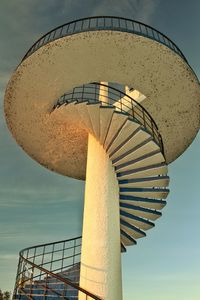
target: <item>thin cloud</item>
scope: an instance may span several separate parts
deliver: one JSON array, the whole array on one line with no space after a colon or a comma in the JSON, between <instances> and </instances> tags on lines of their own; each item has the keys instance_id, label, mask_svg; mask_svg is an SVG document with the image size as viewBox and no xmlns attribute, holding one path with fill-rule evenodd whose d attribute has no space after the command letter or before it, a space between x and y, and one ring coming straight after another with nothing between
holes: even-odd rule
<instances>
[{"instance_id":1,"label":"thin cloud","mask_svg":"<svg viewBox=\"0 0 200 300\"><path fill-rule=\"evenodd\" d=\"M16 260L18 256L13 254L0 254L0 260L10 260L8 261L12 260Z\"/></svg>"},{"instance_id":2,"label":"thin cloud","mask_svg":"<svg viewBox=\"0 0 200 300\"><path fill-rule=\"evenodd\" d=\"M158 6L159 2L159 0L142 0L144 1L136 0L127 0L123 1L119 0L102 0L104 1L99 1L97 5L94 8L92 12L93 15L102 15L106 14L107 15L109 14L119 16L127 17L141 21L146 22L150 22L154 15Z\"/></svg>"},{"instance_id":3,"label":"thin cloud","mask_svg":"<svg viewBox=\"0 0 200 300\"><path fill-rule=\"evenodd\" d=\"M60 190L55 188L43 188L23 187L23 190L20 186L18 187L6 187L0 188L0 199L1 197L0 206L1 208L6 207L28 206L32 205L34 199L34 203L40 206L46 206L55 204L55 205L75 202L80 201L83 197L78 195L71 189L67 189L63 188Z\"/></svg>"}]
</instances>

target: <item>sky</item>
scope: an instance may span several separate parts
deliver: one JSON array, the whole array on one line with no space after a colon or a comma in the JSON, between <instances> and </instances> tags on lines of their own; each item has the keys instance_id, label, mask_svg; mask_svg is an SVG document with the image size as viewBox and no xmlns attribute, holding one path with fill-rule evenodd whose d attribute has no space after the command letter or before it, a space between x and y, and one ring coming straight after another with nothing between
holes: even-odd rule
<instances>
[{"instance_id":1,"label":"sky","mask_svg":"<svg viewBox=\"0 0 200 300\"><path fill-rule=\"evenodd\" d=\"M99 15L112 15L126 17L143 22L154 27L171 38L181 49L199 78L200 78L200 62L199 58L200 48L199 30L200 26L200 1L169 0L59 0L0 0L0 148L0 289L12 290L15 278L18 254L19 250L27 246L81 235L84 186L84 182L64 177L49 171L30 158L19 148L6 127L3 111L3 100L6 85L13 71L29 47L43 34L53 28L69 21L83 17ZM149 231L146 238L138 240L138 245L128 249L127 253L123 254L123 290L124 300L132 299L149 300L200 300L200 294L200 200L199 194L200 162L199 156L200 138L199 134L192 144L185 153L169 166L170 184L170 194L167 200L168 204L163 211L163 216L156 223L155 228Z\"/></svg>"}]
</instances>

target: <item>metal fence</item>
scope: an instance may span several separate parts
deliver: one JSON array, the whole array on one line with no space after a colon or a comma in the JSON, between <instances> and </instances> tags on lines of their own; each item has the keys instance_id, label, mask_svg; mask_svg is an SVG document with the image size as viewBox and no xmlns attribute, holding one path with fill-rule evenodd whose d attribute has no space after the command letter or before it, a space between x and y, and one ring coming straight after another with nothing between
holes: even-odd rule
<instances>
[{"instance_id":1,"label":"metal fence","mask_svg":"<svg viewBox=\"0 0 200 300\"><path fill-rule=\"evenodd\" d=\"M179 48L175 44L173 41L168 38L168 37L152 27L143 23L129 19L119 17L109 16L98 16L92 17L84 18L67 23L55 28L44 35L34 43L32 47L28 51L25 55L22 60L24 60L38 49L44 45L50 42L65 36L87 31L106 30L118 31L131 33L143 36L154 40L158 42L163 44L175 52L180 56L188 63L185 57Z\"/></svg>"},{"instance_id":2,"label":"metal fence","mask_svg":"<svg viewBox=\"0 0 200 300\"><path fill-rule=\"evenodd\" d=\"M146 109L139 103L128 95L121 91L111 86L99 83L91 83L77 87L61 96L57 101L53 109L59 108L61 105L68 104L72 102L78 102L76 103L87 102L88 104L93 103L97 103L100 101L101 105L106 106L112 106L115 110L115 111L123 113L129 116L133 120L138 123L149 133L150 133L153 139L159 146L164 156L164 148L162 138L158 130L156 123Z\"/></svg>"},{"instance_id":3,"label":"metal fence","mask_svg":"<svg viewBox=\"0 0 200 300\"><path fill-rule=\"evenodd\" d=\"M82 292L85 300L92 299L100 300L100 298L89 292L79 286L80 266L81 242L83 237L78 237L76 238L40 245L27 248L21 251L20 254L16 279L15 287L13 295L13 299L30 300L39 300L43 299L48 300L48 299L57 300L62 299L67 300L68 298L78 296L78 292Z\"/></svg>"}]
</instances>

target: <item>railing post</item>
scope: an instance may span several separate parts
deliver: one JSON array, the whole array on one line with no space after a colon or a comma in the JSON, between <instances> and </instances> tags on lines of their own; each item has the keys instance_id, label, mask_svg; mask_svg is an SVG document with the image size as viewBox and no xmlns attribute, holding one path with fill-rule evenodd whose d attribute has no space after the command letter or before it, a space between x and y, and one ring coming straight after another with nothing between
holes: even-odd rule
<instances>
[{"instance_id":1,"label":"railing post","mask_svg":"<svg viewBox=\"0 0 200 300\"><path fill-rule=\"evenodd\" d=\"M155 135L154 130L154 125L152 119L151 120L151 125L153 140Z\"/></svg>"},{"instance_id":2,"label":"railing post","mask_svg":"<svg viewBox=\"0 0 200 300\"><path fill-rule=\"evenodd\" d=\"M14 300L16 297L17 291L20 278L21 266L21 256L18 261L17 273L16 278L14 289L13 298Z\"/></svg>"},{"instance_id":3,"label":"railing post","mask_svg":"<svg viewBox=\"0 0 200 300\"><path fill-rule=\"evenodd\" d=\"M133 118L135 118L134 114L135 114L133 101L131 101L132 110L132 114Z\"/></svg>"},{"instance_id":4,"label":"railing post","mask_svg":"<svg viewBox=\"0 0 200 300\"><path fill-rule=\"evenodd\" d=\"M81 95L82 100L81 98L82 102L84 98L85 89L85 85L83 85L82 92L82 97Z\"/></svg>"},{"instance_id":5,"label":"railing post","mask_svg":"<svg viewBox=\"0 0 200 300\"><path fill-rule=\"evenodd\" d=\"M47 288L47 282L48 276L45 276L45 283L44 292L43 297L44 295L44 300L46 300Z\"/></svg>"},{"instance_id":6,"label":"railing post","mask_svg":"<svg viewBox=\"0 0 200 300\"><path fill-rule=\"evenodd\" d=\"M102 102L102 105L110 104L108 102L108 82L102 82L104 81L100 82L99 91L99 101Z\"/></svg>"},{"instance_id":7,"label":"railing post","mask_svg":"<svg viewBox=\"0 0 200 300\"><path fill-rule=\"evenodd\" d=\"M49 42L51 36L51 32L50 34L49 32L47 42Z\"/></svg>"},{"instance_id":8,"label":"railing post","mask_svg":"<svg viewBox=\"0 0 200 300\"><path fill-rule=\"evenodd\" d=\"M45 247L44 245L43 248L41 261L41 264L39 265L43 266L44 261ZM40 270L40 280L41 278L42 270L41 272Z\"/></svg>"},{"instance_id":9,"label":"railing post","mask_svg":"<svg viewBox=\"0 0 200 300\"><path fill-rule=\"evenodd\" d=\"M125 20L125 24L126 32L128 27L127 24L127 20Z\"/></svg>"},{"instance_id":10,"label":"railing post","mask_svg":"<svg viewBox=\"0 0 200 300\"><path fill-rule=\"evenodd\" d=\"M56 33L56 29L53 34L53 38L54 40Z\"/></svg>"},{"instance_id":11,"label":"railing post","mask_svg":"<svg viewBox=\"0 0 200 300\"><path fill-rule=\"evenodd\" d=\"M146 126L145 113L143 109L142 111L143 115L144 126L146 129Z\"/></svg>"},{"instance_id":12,"label":"railing post","mask_svg":"<svg viewBox=\"0 0 200 300\"><path fill-rule=\"evenodd\" d=\"M55 244L53 244L52 249L51 258L50 271L52 271L53 258L54 254L54 248Z\"/></svg>"},{"instance_id":13,"label":"railing post","mask_svg":"<svg viewBox=\"0 0 200 300\"><path fill-rule=\"evenodd\" d=\"M76 24L78 23L74 22L74 25L73 32L75 32Z\"/></svg>"},{"instance_id":14,"label":"railing post","mask_svg":"<svg viewBox=\"0 0 200 300\"><path fill-rule=\"evenodd\" d=\"M84 20L82 20L81 25L81 31L83 28Z\"/></svg>"},{"instance_id":15,"label":"railing post","mask_svg":"<svg viewBox=\"0 0 200 300\"><path fill-rule=\"evenodd\" d=\"M60 37L62 37L63 26L62 25L60 32Z\"/></svg>"},{"instance_id":16,"label":"railing post","mask_svg":"<svg viewBox=\"0 0 200 300\"><path fill-rule=\"evenodd\" d=\"M63 243L62 254L61 267L61 273L63 270L63 266L64 256L65 246L65 242Z\"/></svg>"},{"instance_id":17,"label":"railing post","mask_svg":"<svg viewBox=\"0 0 200 300\"><path fill-rule=\"evenodd\" d=\"M32 296L33 287L33 283L34 271L34 266L32 266L31 270L31 274L30 278L31 276L30 281L30 287L31 285L30 292L30 296Z\"/></svg>"},{"instance_id":18,"label":"railing post","mask_svg":"<svg viewBox=\"0 0 200 300\"><path fill-rule=\"evenodd\" d=\"M139 25L140 33L142 33L142 30L140 22Z\"/></svg>"},{"instance_id":19,"label":"railing post","mask_svg":"<svg viewBox=\"0 0 200 300\"><path fill-rule=\"evenodd\" d=\"M74 241L74 247L73 251L74 249L73 254L73 267L74 265L75 259L76 245L76 238Z\"/></svg>"}]
</instances>

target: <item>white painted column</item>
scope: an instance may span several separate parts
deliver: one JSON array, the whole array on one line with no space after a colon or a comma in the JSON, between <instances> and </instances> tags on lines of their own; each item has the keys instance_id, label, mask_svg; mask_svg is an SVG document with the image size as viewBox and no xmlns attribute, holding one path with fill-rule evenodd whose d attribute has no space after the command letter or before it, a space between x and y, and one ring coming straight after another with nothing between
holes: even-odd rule
<instances>
[{"instance_id":1,"label":"white painted column","mask_svg":"<svg viewBox=\"0 0 200 300\"><path fill-rule=\"evenodd\" d=\"M81 287L106 300L122 300L121 258L120 231L119 202L119 196L118 185L115 172L110 160L104 149L94 137L89 134L88 143L88 151L85 192L84 215L83 225L82 244L80 283ZM79 299L86 299L84 294L80 292Z\"/></svg>"},{"instance_id":2,"label":"white painted column","mask_svg":"<svg viewBox=\"0 0 200 300\"><path fill-rule=\"evenodd\" d=\"M100 86L99 89L99 101L102 101L102 105L107 105L103 103L107 103L108 101L108 82L104 82L102 81L99 83L104 85L102 86Z\"/></svg>"}]
</instances>

